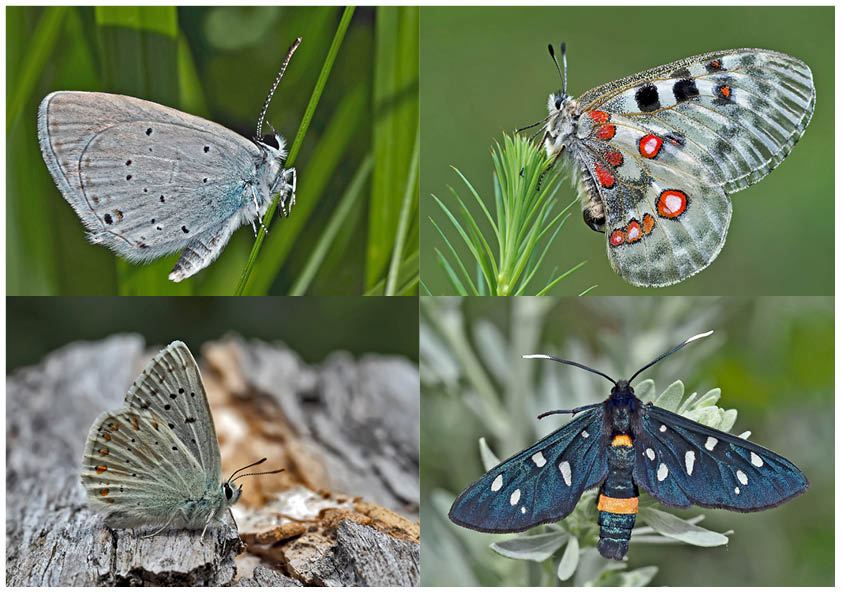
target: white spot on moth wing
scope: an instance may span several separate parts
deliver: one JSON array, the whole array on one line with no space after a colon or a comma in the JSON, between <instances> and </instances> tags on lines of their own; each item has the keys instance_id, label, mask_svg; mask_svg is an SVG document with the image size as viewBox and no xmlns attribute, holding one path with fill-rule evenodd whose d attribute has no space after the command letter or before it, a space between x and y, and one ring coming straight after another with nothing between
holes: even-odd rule
<instances>
[{"instance_id":1,"label":"white spot on moth wing","mask_svg":"<svg viewBox=\"0 0 842 595\"><path fill-rule=\"evenodd\" d=\"M654 461L655 457L655 453L653 449L649 448L647 448L645 452L646 456L652 461Z\"/></svg>"},{"instance_id":2,"label":"white spot on moth wing","mask_svg":"<svg viewBox=\"0 0 842 595\"><path fill-rule=\"evenodd\" d=\"M735 487L734 489L734 493L738 495L740 494L740 489L739 487Z\"/></svg>"},{"instance_id":3,"label":"white spot on moth wing","mask_svg":"<svg viewBox=\"0 0 842 595\"><path fill-rule=\"evenodd\" d=\"M663 463L661 463L658 468L657 473L657 477L658 481L664 481L668 475L668 470L667 466Z\"/></svg>"},{"instance_id":4,"label":"white spot on moth wing","mask_svg":"<svg viewBox=\"0 0 842 595\"><path fill-rule=\"evenodd\" d=\"M519 502L520 496L521 494L520 489L517 489L511 494L510 499L510 503L513 507L514 506Z\"/></svg>"},{"instance_id":5,"label":"white spot on moth wing","mask_svg":"<svg viewBox=\"0 0 842 595\"><path fill-rule=\"evenodd\" d=\"M712 437L708 437L706 441L704 446L708 451L712 451L718 442L717 438Z\"/></svg>"},{"instance_id":6,"label":"white spot on moth wing","mask_svg":"<svg viewBox=\"0 0 842 595\"><path fill-rule=\"evenodd\" d=\"M590 434L585 430L583 430L581 434L582 438L588 438Z\"/></svg>"},{"instance_id":7,"label":"white spot on moth wing","mask_svg":"<svg viewBox=\"0 0 842 595\"><path fill-rule=\"evenodd\" d=\"M739 470L736 473L737 478L740 483L744 485L748 485L748 479L746 475L743 471Z\"/></svg>"},{"instance_id":8,"label":"white spot on moth wing","mask_svg":"<svg viewBox=\"0 0 842 595\"><path fill-rule=\"evenodd\" d=\"M491 487L491 491L496 492L500 490L502 488L503 482L502 474L501 474L496 477L492 483Z\"/></svg>"},{"instance_id":9,"label":"white spot on moth wing","mask_svg":"<svg viewBox=\"0 0 842 595\"><path fill-rule=\"evenodd\" d=\"M525 507L521 507L521 514L526 514L526 509Z\"/></svg>"},{"instance_id":10,"label":"white spot on moth wing","mask_svg":"<svg viewBox=\"0 0 842 595\"><path fill-rule=\"evenodd\" d=\"M538 468L542 467L546 464L546 460L543 455L541 451L540 451L532 455L532 460Z\"/></svg>"},{"instance_id":11,"label":"white spot on moth wing","mask_svg":"<svg viewBox=\"0 0 842 595\"><path fill-rule=\"evenodd\" d=\"M572 480L572 474L570 465L568 461L562 461L559 465L559 469L561 473L564 482L568 487L571 486Z\"/></svg>"},{"instance_id":12,"label":"white spot on moth wing","mask_svg":"<svg viewBox=\"0 0 842 595\"><path fill-rule=\"evenodd\" d=\"M760 456L753 452L750 452L751 463L755 466L758 467L762 467L763 465L763 461Z\"/></svg>"},{"instance_id":13,"label":"white spot on moth wing","mask_svg":"<svg viewBox=\"0 0 842 595\"><path fill-rule=\"evenodd\" d=\"M685 464L688 476L691 476L693 471L695 460L695 451L687 451L685 454Z\"/></svg>"},{"instance_id":14,"label":"white spot on moth wing","mask_svg":"<svg viewBox=\"0 0 842 595\"><path fill-rule=\"evenodd\" d=\"M661 425L659 429L660 432L666 432L666 428L667 429L665 425Z\"/></svg>"}]
</instances>

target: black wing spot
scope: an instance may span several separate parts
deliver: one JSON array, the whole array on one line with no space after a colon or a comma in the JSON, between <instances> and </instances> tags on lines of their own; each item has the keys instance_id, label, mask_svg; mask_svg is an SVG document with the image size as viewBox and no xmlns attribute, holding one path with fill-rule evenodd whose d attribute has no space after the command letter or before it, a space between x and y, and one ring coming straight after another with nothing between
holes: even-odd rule
<instances>
[{"instance_id":1,"label":"black wing spot","mask_svg":"<svg viewBox=\"0 0 842 595\"><path fill-rule=\"evenodd\" d=\"M147 128L146 133L147 136L150 136L152 134L153 130L152 128Z\"/></svg>"},{"instance_id":2,"label":"black wing spot","mask_svg":"<svg viewBox=\"0 0 842 595\"><path fill-rule=\"evenodd\" d=\"M699 92L693 79L681 79L674 84L673 89L673 93L676 101L681 102L698 96Z\"/></svg>"},{"instance_id":3,"label":"black wing spot","mask_svg":"<svg viewBox=\"0 0 842 595\"><path fill-rule=\"evenodd\" d=\"M182 226L181 229L185 234L189 233L189 231L187 227L186 226Z\"/></svg>"},{"instance_id":4,"label":"black wing spot","mask_svg":"<svg viewBox=\"0 0 842 595\"><path fill-rule=\"evenodd\" d=\"M650 83L639 88L635 93L635 97L639 110L643 112L650 112L658 110L660 107L659 94L656 86Z\"/></svg>"},{"instance_id":5,"label":"black wing spot","mask_svg":"<svg viewBox=\"0 0 842 595\"><path fill-rule=\"evenodd\" d=\"M110 214L106 213L103 218L107 225L108 223L109 225L113 223L113 220Z\"/></svg>"},{"instance_id":6,"label":"black wing spot","mask_svg":"<svg viewBox=\"0 0 842 595\"><path fill-rule=\"evenodd\" d=\"M196 420L196 418L192 417L188 417L186 418L185 419L185 423L189 423L187 424L194 423Z\"/></svg>"}]
</instances>

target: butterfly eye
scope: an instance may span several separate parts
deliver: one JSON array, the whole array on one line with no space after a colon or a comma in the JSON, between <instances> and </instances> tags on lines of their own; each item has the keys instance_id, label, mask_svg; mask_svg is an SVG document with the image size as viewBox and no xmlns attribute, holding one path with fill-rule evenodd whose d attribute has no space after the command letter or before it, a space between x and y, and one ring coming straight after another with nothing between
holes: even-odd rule
<instances>
[{"instance_id":1,"label":"butterfly eye","mask_svg":"<svg viewBox=\"0 0 842 595\"><path fill-rule=\"evenodd\" d=\"M562 97L560 94L556 96L555 105L556 109L560 111L562 104Z\"/></svg>"},{"instance_id":2,"label":"butterfly eye","mask_svg":"<svg viewBox=\"0 0 842 595\"><path fill-rule=\"evenodd\" d=\"M224 490L226 499L229 500L231 499L233 495L233 491L229 484L225 482L224 486Z\"/></svg>"}]
</instances>

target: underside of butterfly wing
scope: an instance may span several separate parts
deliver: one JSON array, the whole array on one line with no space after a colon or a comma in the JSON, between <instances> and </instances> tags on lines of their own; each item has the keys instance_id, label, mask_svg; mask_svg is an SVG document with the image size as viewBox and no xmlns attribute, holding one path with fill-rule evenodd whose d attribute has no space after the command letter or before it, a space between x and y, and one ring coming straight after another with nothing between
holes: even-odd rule
<instances>
[{"instance_id":1,"label":"underside of butterfly wing","mask_svg":"<svg viewBox=\"0 0 842 595\"><path fill-rule=\"evenodd\" d=\"M44 159L60 190L87 227L91 241L105 245L131 261L145 261L178 251L192 239L204 233L243 208L256 212L251 188L258 178L263 156L256 145L218 124L150 102L122 95L61 91L46 96L39 109L38 133Z\"/></svg>"}]
</instances>

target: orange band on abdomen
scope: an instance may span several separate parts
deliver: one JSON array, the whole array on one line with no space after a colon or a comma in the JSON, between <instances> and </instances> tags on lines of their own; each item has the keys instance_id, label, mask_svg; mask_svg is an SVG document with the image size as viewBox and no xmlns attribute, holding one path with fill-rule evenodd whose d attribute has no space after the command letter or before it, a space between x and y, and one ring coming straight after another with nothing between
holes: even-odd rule
<instances>
[{"instance_id":1,"label":"orange band on abdomen","mask_svg":"<svg viewBox=\"0 0 842 595\"><path fill-rule=\"evenodd\" d=\"M638 511L638 497L626 498L616 498L608 497L600 493L598 503L598 510L608 512L624 514L636 514Z\"/></svg>"},{"instance_id":2,"label":"orange band on abdomen","mask_svg":"<svg viewBox=\"0 0 842 595\"><path fill-rule=\"evenodd\" d=\"M632 447L632 440L630 436L621 434L613 437L612 446L623 446Z\"/></svg>"}]
</instances>

